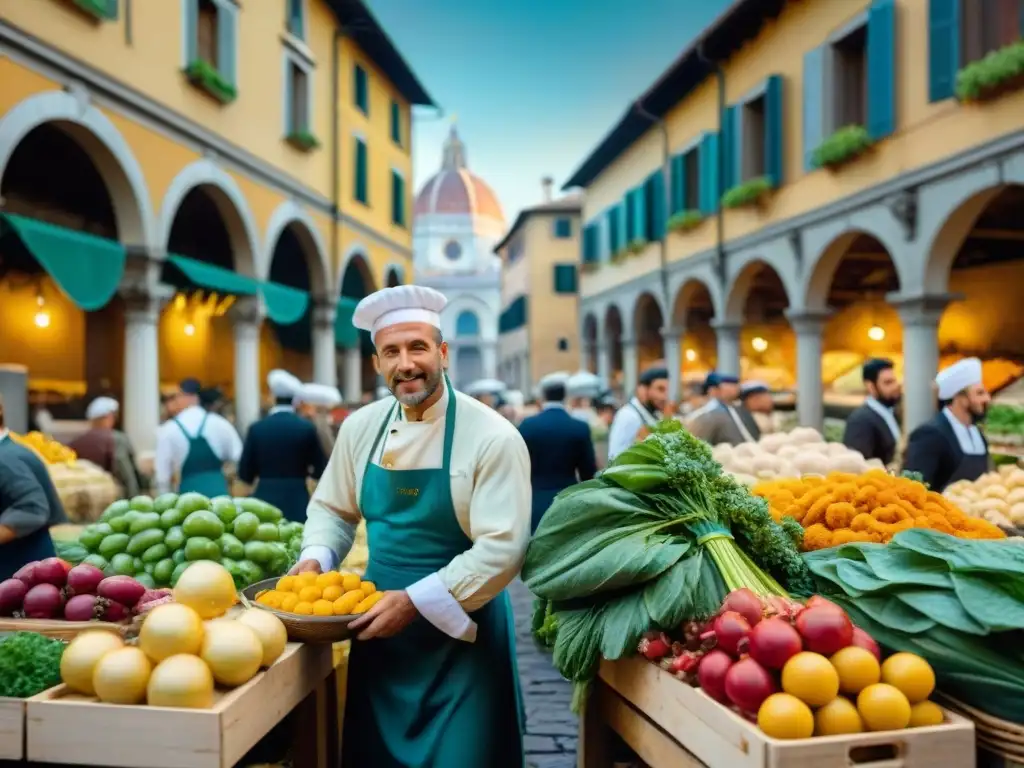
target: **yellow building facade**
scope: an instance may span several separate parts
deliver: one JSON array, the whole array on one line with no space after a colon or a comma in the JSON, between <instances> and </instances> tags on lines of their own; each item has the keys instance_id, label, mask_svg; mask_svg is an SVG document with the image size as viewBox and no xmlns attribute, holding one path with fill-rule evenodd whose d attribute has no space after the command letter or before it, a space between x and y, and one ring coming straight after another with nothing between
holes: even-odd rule
<instances>
[{"instance_id":1,"label":"yellow building facade","mask_svg":"<svg viewBox=\"0 0 1024 768\"><path fill-rule=\"evenodd\" d=\"M353 302L377 288L411 280L411 127L413 106L433 106L427 92L362 0L172 0L131 4L117 0L0 0L0 191L5 228L0 250L8 267L0 281L0 362L25 365L32 388L92 395L101 389L122 395L126 426L137 447L152 446L159 410L159 388L190 375L234 391L237 420L242 429L258 416L261 380L268 369L285 365L307 380L338 385L350 401L373 388L364 342L348 329ZM85 297L89 269L78 274L56 254L40 255L40 249L64 236L69 240L50 250L98 254L95 269L112 290Z\"/></svg>"},{"instance_id":2,"label":"yellow building facade","mask_svg":"<svg viewBox=\"0 0 1024 768\"><path fill-rule=\"evenodd\" d=\"M584 189L580 325L595 371L631 390L644 357L667 359L676 393L685 377L701 378L710 369L770 380L776 389L796 389L801 423L820 427L825 404L822 390L859 378L859 363L871 356L894 356L905 377L905 425L916 426L935 409L930 385L940 363L969 353L1019 361L1024 356L1016 307L1024 279L1018 252L1024 229L1017 211L1024 202L1024 98L1020 74L1006 63L1020 60L1023 19L1016 0L802 0L767 4L738 1L646 91L640 95L564 186Z\"/></svg>"},{"instance_id":3,"label":"yellow building facade","mask_svg":"<svg viewBox=\"0 0 1024 768\"><path fill-rule=\"evenodd\" d=\"M498 377L513 388L529 394L540 379L549 373L574 371L580 366L581 352L578 343L578 279L581 201L577 195L551 201L521 211L502 241L496 245L495 252L501 259L501 311L499 322Z\"/></svg>"}]
</instances>

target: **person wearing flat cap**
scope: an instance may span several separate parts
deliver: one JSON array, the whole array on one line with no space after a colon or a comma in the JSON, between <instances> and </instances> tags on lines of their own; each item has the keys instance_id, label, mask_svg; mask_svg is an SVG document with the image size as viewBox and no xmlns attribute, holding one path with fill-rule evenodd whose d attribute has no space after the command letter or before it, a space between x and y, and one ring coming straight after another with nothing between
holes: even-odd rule
<instances>
[{"instance_id":1,"label":"person wearing flat cap","mask_svg":"<svg viewBox=\"0 0 1024 768\"><path fill-rule=\"evenodd\" d=\"M120 406L115 399L108 397L98 397L89 404L86 410L86 417L91 427L68 445L79 457L91 462L112 475L122 487L126 497L133 497L140 493L141 484L131 444L126 434L115 429Z\"/></svg>"},{"instance_id":2,"label":"person wearing flat cap","mask_svg":"<svg viewBox=\"0 0 1024 768\"><path fill-rule=\"evenodd\" d=\"M959 480L975 480L990 469L988 444L977 425L984 420L991 398L983 383L982 364L978 358L966 358L940 371L935 380L941 409L932 419L916 428L909 436L903 464L903 470L919 473L932 490L941 493L948 485Z\"/></svg>"},{"instance_id":3,"label":"person wearing flat cap","mask_svg":"<svg viewBox=\"0 0 1024 768\"><path fill-rule=\"evenodd\" d=\"M641 435L642 431L649 430L660 421L662 412L668 403L668 370L662 367L654 367L641 372L633 397L616 413L610 429L608 444L608 458L609 462L632 445Z\"/></svg>"},{"instance_id":4,"label":"person wearing flat cap","mask_svg":"<svg viewBox=\"0 0 1024 768\"><path fill-rule=\"evenodd\" d=\"M254 488L252 496L280 509L287 520L304 523L310 496L306 478L319 479L326 465L326 456L314 424L296 414L292 403L302 387L301 381L287 371L276 369L268 373L267 382L275 401L267 416L252 424L246 436L237 469L238 479Z\"/></svg>"},{"instance_id":5,"label":"person wearing flat cap","mask_svg":"<svg viewBox=\"0 0 1024 768\"><path fill-rule=\"evenodd\" d=\"M734 405L740 391L738 380L735 376L721 374L711 374L706 382L709 390L717 393L709 402L689 417L686 424L694 435L713 445L724 443L735 445L745 442L757 442L760 432L755 420L749 412Z\"/></svg>"},{"instance_id":6,"label":"person wearing flat cap","mask_svg":"<svg viewBox=\"0 0 1024 768\"><path fill-rule=\"evenodd\" d=\"M298 414L312 423L316 430L325 458L330 456L335 443L336 434L332 424L332 411L342 405L343 399L337 387L314 383L308 383L302 385L295 397L294 402Z\"/></svg>"},{"instance_id":7,"label":"person wearing flat cap","mask_svg":"<svg viewBox=\"0 0 1024 768\"><path fill-rule=\"evenodd\" d=\"M156 493L161 494L172 490L174 478L178 478L178 493L195 492L211 497L228 494L228 485L223 466L225 462L239 462L243 444L233 425L217 413L208 412L200 403L201 384L195 379L186 379L181 382L173 399L176 415L163 423L158 430L154 464Z\"/></svg>"},{"instance_id":8,"label":"person wearing flat cap","mask_svg":"<svg viewBox=\"0 0 1024 768\"><path fill-rule=\"evenodd\" d=\"M370 553L365 577L385 591L384 598L349 625L359 641L352 644L348 683L351 706L344 711L343 766L435 766L447 768L521 768L524 761L519 685L515 658L513 617L505 588L521 569L530 535L531 507L530 456L517 429L489 406L454 390L446 374L450 355L441 334L440 314L447 301L442 293L424 286L407 285L380 290L361 300L353 315L354 326L371 334L376 369L394 396L360 407L343 422L331 458L309 505L300 560L293 573L336 569L350 549L358 522L365 519Z\"/></svg>"},{"instance_id":9,"label":"person wearing flat cap","mask_svg":"<svg viewBox=\"0 0 1024 768\"><path fill-rule=\"evenodd\" d=\"M707 374L701 388L704 400L703 404L689 411L684 418L684 423L688 423L719 407L723 384L726 389L726 394L731 396L728 402L732 402L738 394L738 378L711 371Z\"/></svg>"},{"instance_id":10,"label":"person wearing flat cap","mask_svg":"<svg viewBox=\"0 0 1024 768\"><path fill-rule=\"evenodd\" d=\"M863 381L868 394L865 402L850 414L845 425L843 444L859 452L867 459L879 459L887 466L893 465L902 435L901 428L893 410L901 400L901 385L895 373L893 361L882 358L874 358L865 362L862 368Z\"/></svg>"},{"instance_id":11,"label":"person wearing flat cap","mask_svg":"<svg viewBox=\"0 0 1024 768\"><path fill-rule=\"evenodd\" d=\"M589 425L569 413L565 405L569 375L562 373L553 373L542 378L538 387L543 404L540 412L523 420L519 428L530 455L532 471L532 517L531 530L535 532L543 515L560 491L579 482L592 479L596 472L595 452Z\"/></svg>"},{"instance_id":12,"label":"person wearing flat cap","mask_svg":"<svg viewBox=\"0 0 1024 768\"><path fill-rule=\"evenodd\" d=\"M770 387L765 382L758 380L751 380L740 383L739 403L736 407L738 415L753 437L758 440L764 435L774 431L772 416L774 409L774 401Z\"/></svg>"}]
</instances>

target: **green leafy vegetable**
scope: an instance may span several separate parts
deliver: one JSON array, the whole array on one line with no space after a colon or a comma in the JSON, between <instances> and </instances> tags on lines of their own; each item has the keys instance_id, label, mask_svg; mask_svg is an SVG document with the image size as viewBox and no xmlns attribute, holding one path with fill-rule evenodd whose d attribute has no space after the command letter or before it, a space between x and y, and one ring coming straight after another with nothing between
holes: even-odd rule
<instances>
[{"instance_id":1,"label":"green leafy vegetable","mask_svg":"<svg viewBox=\"0 0 1024 768\"><path fill-rule=\"evenodd\" d=\"M27 698L35 695L60 683L60 661L65 645L62 641L51 639L37 633L29 632L17 632L0 640L0 697Z\"/></svg>"}]
</instances>

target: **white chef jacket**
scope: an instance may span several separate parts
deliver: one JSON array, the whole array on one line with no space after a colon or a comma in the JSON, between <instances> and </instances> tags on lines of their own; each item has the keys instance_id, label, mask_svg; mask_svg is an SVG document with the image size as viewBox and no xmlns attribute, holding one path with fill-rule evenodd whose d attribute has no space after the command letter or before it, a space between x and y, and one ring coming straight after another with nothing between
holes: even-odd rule
<instances>
[{"instance_id":1,"label":"white chef jacket","mask_svg":"<svg viewBox=\"0 0 1024 768\"><path fill-rule=\"evenodd\" d=\"M649 428L655 426L658 422L658 418L644 407L637 398L634 397L617 411L610 428L608 443L608 462L612 461L618 455L633 445L640 430L645 426Z\"/></svg>"},{"instance_id":2,"label":"white chef jacket","mask_svg":"<svg viewBox=\"0 0 1024 768\"><path fill-rule=\"evenodd\" d=\"M476 638L476 624L467 615L496 597L520 571L530 536L531 514L531 464L526 446L517 429L493 409L458 391L450 470L452 496L457 522L474 545L440 570L409 586L406 590L420 614L448 636L472 642ZM325 471L308 506L301 558L318 560L324 570L335 570L350 550L361 515L359 504L363 475L374 440L396 400L392 396L361 407L344 420ZM448 397L446 390L439 401L425 411L421 421L392 419L372 460L388 470L441 468Z\"/></svg>"},{"instance_id":3,"label":"white chef jacket","mask_svg":"<svg viewBox=\"0 0 1024 768\"><path fill-rule=\"evenodd\" d=\"M191 437L195 437L205 417L202 435L208 442L214 454L224 462L238 462L242 452L243 444L233 425L223 417L214 413L209 413L199 405L193 405L182 411L176 418ZM154 465L154 477L157 493L170 492L173 478L178 475L189 451L189 442L173 419L168 419L158 428Z\"/></svg>"}]
</instances>

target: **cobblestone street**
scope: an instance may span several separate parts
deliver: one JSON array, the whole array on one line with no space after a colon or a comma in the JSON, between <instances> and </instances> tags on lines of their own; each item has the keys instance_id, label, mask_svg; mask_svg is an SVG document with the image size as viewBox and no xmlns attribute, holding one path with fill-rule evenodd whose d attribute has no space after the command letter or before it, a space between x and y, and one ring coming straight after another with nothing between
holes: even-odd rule
<instances>
[{"instance_id":1,"label":"cobblestone street","mask_svg":"<svg viewBox=\"0 0 1024 768\"><path fill-rule=\"evenodd\" d=\"M533 641L530 630L533 597L518 578L509 587L516 620L516 635L519 670L527 719L525 741L528 768L572 768L576 764L577 718L570 712L571 686L552 667L549 656L541 652Z\"/></svg>"}]
</instances>

